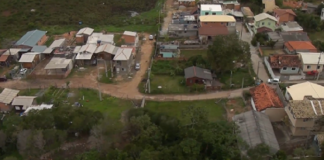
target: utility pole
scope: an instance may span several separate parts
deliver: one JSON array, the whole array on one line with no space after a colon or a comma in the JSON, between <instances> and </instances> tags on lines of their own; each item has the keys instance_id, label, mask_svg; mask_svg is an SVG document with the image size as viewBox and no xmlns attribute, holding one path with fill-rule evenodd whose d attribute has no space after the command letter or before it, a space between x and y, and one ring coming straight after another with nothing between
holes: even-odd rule
<instances>
[{"instance_id":1,"label":"utility pole","mask_svg":"<svg viewBox=\"0 0 324 160\"><path fill-rule=\"evenodd\" d=\"M112 60L110 61L111 69L111 77L113 77L113 71Z\"/></svg>"},{"instance_id":2,"label":"utility pole","mask_svg":"<svg viewBox=\"0 0 324 160\"><path fill-rule=\"evenodd\" d=\"M102 101L102 99L100 87L99 82L97 83L98 87L99 97L100 101Z\"/></svg>"},{"instance_id":3,"label":"utility pole","mask_svg":"<svg viewBox=\"0 0 324 160\"><path fill-rule=\"evenodd\" d=\"M257 73L257 77L259 80L258 74L259 76L259 65L260 61L258 61Z\"/></svg>"},{"instance_id":4,"label":"utility pole","mask_svg":"<svg viewBox=\"0 0 324 160\"><path fill-rule=\"evenodd\" d=\"M242 83L242 89L244 85L244 78L243 76Z\"/></svg>"},{"instance_id":5,"label":"utility pole","mask_svg":"<svg viewBox=\"0 0 324 160\"><path fill-rule=\"evenodd\" d=\"M232 72L231 70L230 83L230 87L232 87Z\"/></svg>"},{"instance_id":6,"label":"utility pole","mask_svg":"<svg viewBox=\"0 0 324 160\"><path fill-rule=\"evenodd\" d=\"M148 93L150 93L150 79L148 79Z\"/></svg>"},{"instance_id":7,"label":"utility pole","mask_svg":"<svg viewBox=\"0 0 324 160\"><path fill-rule=\"evenodd\" d=\"M317 66L317 70L320 69L319 63L320 65L321 56L323 52L321 52L319 56L319 58ZM319 70L318 73L316 81L318 81L320 74Z\"/></svg>"}]
</instances>

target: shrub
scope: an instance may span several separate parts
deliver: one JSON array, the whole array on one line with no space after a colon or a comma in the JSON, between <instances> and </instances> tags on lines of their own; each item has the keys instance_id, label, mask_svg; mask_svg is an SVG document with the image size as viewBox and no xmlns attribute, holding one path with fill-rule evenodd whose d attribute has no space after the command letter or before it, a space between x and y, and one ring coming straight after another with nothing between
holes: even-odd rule
<instances>
[{"instance_id":1,"label":"shrub","mask_svg":"<svg viewBox=\"0 0 324 160\"><path fill-rule=\"evenodd\" d=\"M248 91L244 91L243 94L243 96L245 100L249 100L250 99L252 95L251 95L250 91L246 90Z\"/></svg>"},{"instance_id":2,"label":"shrub","mask_svg":"<svg viewBox=\"0 0 324 160\"><path fill-rule=\"evenodd\" d=\"M190 92L201 92L205 90L205 85L201 84L195 84L190 87Z\"/></svg>"}]
</instances>

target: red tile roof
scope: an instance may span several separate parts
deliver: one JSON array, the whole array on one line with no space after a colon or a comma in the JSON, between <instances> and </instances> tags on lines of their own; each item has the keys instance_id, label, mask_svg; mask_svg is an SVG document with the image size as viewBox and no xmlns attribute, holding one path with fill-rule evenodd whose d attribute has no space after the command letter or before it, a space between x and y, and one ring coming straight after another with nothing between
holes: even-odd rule
<instances>
[{"instance_id":1,"label":"red tile roof","mask_svg":"<svg viewBox=\"0 0 324 160\"><path fill-rule=\"evenodd\" d=\"M286 13L296 16L296 15L293 11L292 9L274 9L273 12L278 16L280 16L286 14Z\"/></svg>"},{"instance_id":2,"label":"red tile roof","mask_svg":"<svg viewBox=\"0 0 324 160\"><path fill-rule=\"evenodd\" d=\"M269 57L269 61L271 68L278 69L282 68L283 67L300 67L301 63L301 62L298 55L273 55Z\"/></svg>"},{"instance_id":3,"label":"red tile roof","mask_svg":"<svg viewBox=\"0 0 324 160\"><path fill-rule=\"evenodd\" d=\"M317 52L317 48L310 42L308 41L289 41L285 43L285 45L289 51L300 50L309 50L311 52Z\"/></svg>"},{"instance_id":4,"label":"red tile roof","mask_svg":"<svg viewBox=\"0 0 324 160\"><path fill-rule=\"evenodd\" d=\"M212 27L206 26L204 27L200 27L198 31L199 33L199 35L212 36L223 35L227 35L229 34L228 30L226 26L222 26Z\"/></svg>"},{"instance_id":5,"label":"red tile roof","mask_svg":"<svg viewBox=\"0 0 324 160\"><path fill-rule=\"evenodd\" d=\"M258 111L262 111L268 108L282 108L284 107L279 97L273 88L264 83L261 83L260 85L251 89L250 90L255 106L256 110Z\"/></svg>"},{"instance_id":6,"label":"red tile roof","mask_svg":"<svg viewBox=\"0 0 324 160\"><path fill-rule=\"evenodd\" d=\"M297 2L292 0L293 1L287 0L289 1L283 1L283 6L287 6L295 9L297 8L301 8L302 6L302 2L300 1Z\"/></svg>"},{"instance_id":7,"label":"red tile roof","mask_svg":"<svg viewBox=\"0 0 324 160\"><path fill-rule=\"evenodd\" d=\"M272 32L273 30L267 27L261 27L257 29L257 33L263 33L268 32Z\"/></svg>"},{"instance_id":8,"label":"red tile roof","mask_svg":"<svg viewBox=\"0 0 324 160\"><path fill-rule=\"evenodd\" d=\"M7 60L9 56L10 55L1 55L0 58L0 62L3 62L7 61Z\"/></svg>"}]
</instances>

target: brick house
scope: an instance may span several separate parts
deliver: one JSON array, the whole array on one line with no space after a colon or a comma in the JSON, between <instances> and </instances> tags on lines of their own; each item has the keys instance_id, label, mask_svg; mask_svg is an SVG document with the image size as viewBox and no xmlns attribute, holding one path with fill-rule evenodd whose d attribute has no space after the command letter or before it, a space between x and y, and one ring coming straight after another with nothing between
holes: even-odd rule
<instances>
[{"instance_id":1,"label":"brick house","mask_svg":"<svg viewBox=\"0 0 324 160\"><path fill-rule=\"evenodd\" d=\"M209 82L212 82L213 78L212 77L211 71L207 69L199 68L201 67L191 66L193 67L189 67L184 70L185 74L186 84L188 86L190 86L194 84L205 84Z\"/></svg>"},{"instance_id":2,"label":"brick house","mask_svg":"<svg viewBox=\"0 0 324 160\"><path fill-rule=\"evenodd\" d=\"M278 23L282 23L291 21L295 21L296 16L297 16L293 11L292 9L274 9L273 11L274 17L276 17L278 21Z\"/></svg>"},{"instance_id":3,"label":"brick house","mask_svg":"<svg viewBox=\"0 0 324 160\"><path fill-rule=\"evenodd\" d=\"M317 52L317 48L310 42L306 41L289 41L284 43L284 51L288 54L297 54L297 52Z\"/></svg>"},{"instance_id":4,"label":"brick house","mask_svg":"<svg viewBox=\"0 0 324 160\"><path fill-rule=\"evenodd\" d=\"M298 74L300 70L301 60L300 60L298 55L286 55L288 54L280 55L277 54L269 56L269 61L270 65L273 70L278 70L280 74Z\"/></svg>"},{"instance_id":5,"label":"brick house","mask_svg":"<svg viewBox=\"0 0 324 160\"><path fill-rule=\"evenodd\" d=\"M137 46L138 40L139 42L139 37L137 33L138 32L125 31L124 32L121 38L123 39L126 45L128 45Z\"/></svg>"}]
</instances>

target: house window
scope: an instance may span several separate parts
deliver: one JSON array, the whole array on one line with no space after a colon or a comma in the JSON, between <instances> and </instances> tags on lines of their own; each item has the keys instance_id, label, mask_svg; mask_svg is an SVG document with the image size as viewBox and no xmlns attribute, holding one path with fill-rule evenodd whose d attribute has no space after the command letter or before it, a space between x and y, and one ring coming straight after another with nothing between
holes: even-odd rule
<instances>
[{"instance_id":1,"label":"house window","mask_svg":"<svg viewBox=\"0 0 324 160\"><path fill-rule=\"evenodd\" d=\"M283 70L287 70L287 67L283 67Z\"/></svg>"},{"instance_id":2,"label":"house window","mask_svg":"<svg viewBox=\"0 0 324 160\"><path fill-rule=\"evenodd\" d=\"M269 21L268 23L269 27L271 24Z\"/></svg>"},{"instance_id":3,"label":"house window","mask_svg":"<svg viewBox=\"0 0 324 160\"><path fill-rule=\"evenodd\" d=\"M212 15L216 15L215 11L214 13L213 11Z\"/></svg>"},{"instance_id":4,"label":"house window","mask_svg":"<svg viewBox=\"0 0 324 160\"><path fill-rule=\"evenodd\" d=\"M309 65L307 65L307 69L310 69L312 67Z\"/></svg>"},{"instance_id":5,"label":"house window","mask_svg":"<svg viewBox=\"0 0 324 160\"><path fill-rule=\"evenodd\" d=\"M318 64L317 69L320 69L320 66Z\"/></svg>"},{"instance_id":6,"label":"house window","mask_svg":"<svg viewBox=\"0 0 324 160\"><path fill-rule=\"evenodd\" d=\"M292 70L296 70L296 68L292 68Z\"/></svg>"},{"instance_id":7,"label":"house window","mask_svg":"<svg viewBox=\"0 0 324 160\"><path fill-rule=\"evenodd\" d=\"M264 25L264 22L262 22L261 25Z\"/></svg>"},{"instance_id":8,"label":"house window","mask_svg":"<svg viewBox=\"0 0 324 160\"><path fill-rule=\"evenodd\" d=\"M205 15L209 15L208 11L207 13L206 11Z\"/></svg>"},{"instance_id":9,"label":"house window","mask_svg":"<svg viewBox=\"0 0 324 160\"><path fill-rule=\"evenodd\" d=\"M20 110L20 107L19 106L15 106L16 111L17 110Z\"/></svg>"}]
</instances>

